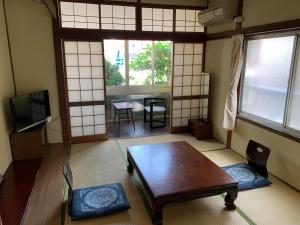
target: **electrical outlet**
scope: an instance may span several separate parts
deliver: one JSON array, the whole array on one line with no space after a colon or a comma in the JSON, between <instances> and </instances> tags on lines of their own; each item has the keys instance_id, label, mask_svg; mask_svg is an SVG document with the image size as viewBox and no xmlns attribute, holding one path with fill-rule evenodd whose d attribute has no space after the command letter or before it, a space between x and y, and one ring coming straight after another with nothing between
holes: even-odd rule
<instances>
[{"instance_id":1,"label":"electrical outlet","mask_svg":"<svg viewBox=\"0 0 300 225\"><path fill-rule=\"evenodd\" d=\"M47 122L50 123L52 121L52 117L50 116L48 117L47 118Z\"/></svg>"}]
</instances>

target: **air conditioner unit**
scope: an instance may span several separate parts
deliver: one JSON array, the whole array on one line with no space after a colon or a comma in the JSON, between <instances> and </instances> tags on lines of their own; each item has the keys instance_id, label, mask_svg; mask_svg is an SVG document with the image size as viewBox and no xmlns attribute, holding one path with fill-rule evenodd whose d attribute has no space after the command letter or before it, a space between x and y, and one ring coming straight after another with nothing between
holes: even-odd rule
<instances>
[{"instance_id":1,"label":"air conditioner unit","mask_svg":"<svg viewBox=\"0 0 300 225\"><path fill-rule=\"evenodd\" d=\"M204 10L198 13L198 21L201 25L206 26L212 24L229 21L232 21L237 14L237 1L235 0L224 0L224 4L205 10Z\"/></svg>"}]
</instances>

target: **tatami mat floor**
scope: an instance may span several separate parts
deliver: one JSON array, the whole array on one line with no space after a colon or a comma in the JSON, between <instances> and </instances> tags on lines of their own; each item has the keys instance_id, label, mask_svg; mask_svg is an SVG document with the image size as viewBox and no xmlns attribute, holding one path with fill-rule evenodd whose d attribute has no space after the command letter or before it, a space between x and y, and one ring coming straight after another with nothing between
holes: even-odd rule
<instances>
[{"instance_id":1,"label":"tatami mat floor","mask_svg":"<svg viewBox=\"0 0 300 225\"><path fill-rule=\"evenodd\" d=\"M163 135L138 138L109 140L105 142L73 145L71 150L70 163L73 172L75 188L118 182L122 183L131 206L128 211L108 216L85 220L77 221L71 221L69 215L65 214L64 224L69 225L77 224L82 225L146 225L152 224L147 210L148 206L137 176L129 176L126 170L126 150L127 146L139 144L166 142L184 140L188 142L210 159L220 166L223 166L244 161L244 159L234 152L225 148L225 146L213 140L205 141L198 141L193 137L188 134L176 135L169 134ZM219 225L232 224L236 225L243 224L260 224L264 225L287 224L292 225L300 224L300 194L277 179L271 176L273 184L269 187L240 192L236 201L237 211L229 211L224 208L224 201L221 196L217 196L186 202L171 204L164 207L163 214L163 225L196 225L221 224Z\"/></svg>"}]
</instances>

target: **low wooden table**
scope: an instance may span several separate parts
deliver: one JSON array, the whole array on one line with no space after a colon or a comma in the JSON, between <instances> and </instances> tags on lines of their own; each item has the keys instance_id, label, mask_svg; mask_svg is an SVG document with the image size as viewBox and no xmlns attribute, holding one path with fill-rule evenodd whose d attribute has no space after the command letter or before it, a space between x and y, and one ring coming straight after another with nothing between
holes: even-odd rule
<instances>
[{"instance_id":1,"label":"low wooden table","mask_svg":"<svg viewBox=\"0 0 300 225\"><path fill-rule=\"evenodd\" d=\"M217 195L227 192L225 199L225 206L229 209L235 209L234 201L237 197L238 191L238 182L207 158L203 154L184 141L174 142L158 144L150 144L128 147L127 154L129 164L127 168L129 173L133 174L133 169L135 169L151 201L152 211L152 220L154 224L158 225L162 224L162 210L163 206L169 203L190 200Z\"/></svg>"}]
</instances>

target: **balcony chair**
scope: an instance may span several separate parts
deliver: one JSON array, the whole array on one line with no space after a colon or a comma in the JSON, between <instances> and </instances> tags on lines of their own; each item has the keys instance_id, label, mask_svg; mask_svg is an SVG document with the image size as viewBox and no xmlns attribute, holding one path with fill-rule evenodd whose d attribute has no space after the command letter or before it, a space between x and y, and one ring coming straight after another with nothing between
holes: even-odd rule
<instances>
[{"instance_id":1,"label":"balcony chair","mask_svg":"<svg viewBox=\"0 0 300 225\"><path fill-rule=\"evenodd\" d=\"M166 126L166 116L167 110L166 103L166 99L162 98L154 97L150 98L144 98L144 121L145 123L150 122L150 128L161 128ZM155 119L154 116L159 114L162 115L162 119ZM148 119L148 114L150 115L150 119Z\"/></svg>"}]
</instances>

